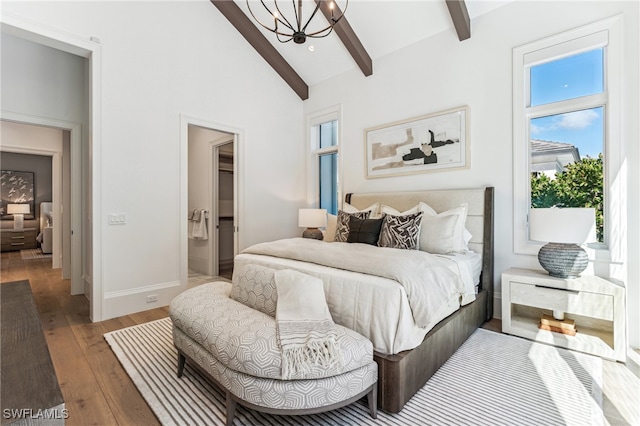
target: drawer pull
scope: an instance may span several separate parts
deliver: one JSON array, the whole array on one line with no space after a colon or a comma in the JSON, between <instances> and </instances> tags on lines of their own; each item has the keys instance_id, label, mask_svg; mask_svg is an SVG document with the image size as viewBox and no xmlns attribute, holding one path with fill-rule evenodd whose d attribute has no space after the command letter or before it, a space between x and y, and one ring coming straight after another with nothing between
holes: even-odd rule
<instances>
[{"instance_id":1,"label":"drawer pull","mask_svg":"<svg viewBox=\"0 0 640 426\"><path fill-rule=\"evenodd\" d=\"M25 245L25 243L11 243L11 246L21 246Z\"/></svg>"},{"instance_id":2,"label":"drawer pull","mask_svg":"<svg viewBox=\"0 0 640 426\"><path fill-rule=\"evenodd\" d=\"M12 241L13 240L21 239L23 240L26 238L23 236L19 236L15 237L11 237Z\"/></svg>"},{"instance_id":3,"label":"drawer pull","mask_svg":"<svg viewBox=\"0 0 640 426\"><path fill-rule=\"evenodd\" d=\"M546 286L542 285L537 285L536 283L535 287L542 288L555 291L560 291L573 294L578 295L580 292L576 290L565 289L553 287Z\"/></svg>"}]
</instances>

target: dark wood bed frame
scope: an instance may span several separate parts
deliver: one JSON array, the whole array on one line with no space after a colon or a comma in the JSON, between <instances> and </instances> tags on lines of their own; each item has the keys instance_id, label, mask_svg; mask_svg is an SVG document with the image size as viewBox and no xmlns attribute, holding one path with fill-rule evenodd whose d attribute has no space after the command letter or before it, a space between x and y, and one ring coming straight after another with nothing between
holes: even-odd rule
<instances>
[{"instance_id":1,"label":"dark wood bed frame","mask_svg":"<svg viewBox=\"0 0 640 426\"><path fill-rule=\"evenodd\" d=\"M378 390L378 408L391 413L400 412L406 403L468 338L474 331L493 317L493 295L494 287L493 280L494 214L493 210L494 200L494 187L486 187L484 193L484 214L482 248L483 262L478 295L475 301L463 307L443 320L428 333L422 343L416 348L393 355L374 353L374 358L379 367ZM346 194L345 201L350 202L353 194Z\"/></svg>"}]
</instances>

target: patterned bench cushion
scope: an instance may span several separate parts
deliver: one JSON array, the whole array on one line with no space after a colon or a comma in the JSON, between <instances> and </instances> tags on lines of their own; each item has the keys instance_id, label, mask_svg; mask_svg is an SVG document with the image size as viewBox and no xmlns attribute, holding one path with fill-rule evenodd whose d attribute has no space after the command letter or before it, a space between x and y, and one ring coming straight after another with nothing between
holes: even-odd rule
<instances>
[{"instance_id":1,"label":"patterned bench cushion","mask_svg":"<svg viewBox=\"0 0 640 426\"><path fill-rule=\"evenodd\" d=\"M246 264L234 270L232 289L230 297L237 301L273 317L276 315L277 291L274 277L275 269L253 264Z\"/></svg>"},{"instance_id":2,"label":"patterned bench cushion","mask_svg":"<svg viewBox=\"0 0 640 426\"><path fill-rule=\"evenodd\" d=\"M281 354L276 335L275 318L251 308L230 298L231 284L224 282L215 282L193 288L182 293L170 303L170 316L175 327L179 329L205 349L225 366L233 370L253 376L272 379L282 379L281 370ZM372 362L373 351L371 342L355 331L337 325L337 339L342 351L344 364L343 369L333 374L339 374L357 369ZM324 371L320 366L305 375L305 379L329 377L331 373Z\"/></svg>"},{"instance_id":3,"label":"patterned bench cushion","mask_svg":"<svg viewBox=\"0 0 640 426\"><path fill-rule=\"evenodd\" d=\"M367 364L359 368L337 376L311 380L302 380L286 381L261 378L235 371L226 367L201 346L180 330L174 327L174 342L179 349L206 371L224 388L243 400L261 407L271 408L299 410L328 406L339 403L356 395L377 382L377 363L372 360Z\"/></svg>"}]
</instances>

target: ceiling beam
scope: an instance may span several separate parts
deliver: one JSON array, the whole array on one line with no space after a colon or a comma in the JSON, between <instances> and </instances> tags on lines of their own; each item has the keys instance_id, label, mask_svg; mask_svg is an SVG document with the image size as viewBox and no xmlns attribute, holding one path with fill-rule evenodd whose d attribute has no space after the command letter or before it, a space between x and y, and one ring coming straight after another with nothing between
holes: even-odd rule
<instances>
[{"instance_id":1,"label":"ceiling beam","mask_svg":"<svg viewBox=\"0 0 640 426\"><path fill-rule=\"evenodd\" d=\"M372 75L373 71L372 60L344 15L334 26L334 30L340 39L364 74L366 76ZM329 6L330 1L326 0L314 0L322 6L320 8L326 18L330 23L331 15L331 11ZM334 7L336 15L340 15L342 12L338 6L334 3Z\"/></svg>"},{"instance_id":2,"label":"ceiling beam","mask_svg":"<svg viewBox=\"0 0 640 426\"><path fill-rule=\"evenodd\" d=\"M271 66L298 95L303 100L308 99L308 86L303 80L278 52L234 1L228 0L210 0L227 19L251 45Z\"/></svg>"},{"instance_id":3,"label":"ceiling beam","mask_svg":"<svg viewBox=\"0 0 640 426\"><path fill-rule=\"evenodd\" d=\"M445 0L460 42L471 37L470 19L467 8L464 0Z\"/></svg>"}]
</instances>

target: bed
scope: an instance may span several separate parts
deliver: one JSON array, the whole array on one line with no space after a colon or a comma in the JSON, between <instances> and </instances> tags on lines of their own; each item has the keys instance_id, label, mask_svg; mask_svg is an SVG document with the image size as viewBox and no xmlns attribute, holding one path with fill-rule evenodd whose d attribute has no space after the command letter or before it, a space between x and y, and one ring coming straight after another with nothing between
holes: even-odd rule
<instances>
[{"instance_id":1,"label":"bed","mask_svg":"<svg viewBox=\"0 0 640 426\"><path fill-rule=\"evenodd\" d=\"M378 393L379 407L388 412L400 412L404 405L475 330L493 315L493 187L486 188L420 191L389 193L347 194L344 206L362 212L373 206L390 208L399 214L407 212L424 202L440 215L465 205L464 227L471 235L463 251L453 254L427 254L422 251L375 247L364 244L327 243L318 240L290 239L253 245L235 257L234 280L249 266L256 264L279 269L294 269L323 279L328 306L335 322L359 332L373 342L379 368ZM469 290L468 278L457 277L451 271L462 272L466 267L473 281ZM419 276L436 285L426 290Z\"/></svg>"},{"instance_id":2,"label":"bed","mask_svg":"<svg viewBox=\"0 0 640 426\"><path fill-rule=\"evenodd\" d=\"M40 244L43 255L52 253L53 233L53 202L42 202L40 205L40 210L39 227L40 231L36 239Z\"/></svg>"}]
</instances>

